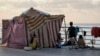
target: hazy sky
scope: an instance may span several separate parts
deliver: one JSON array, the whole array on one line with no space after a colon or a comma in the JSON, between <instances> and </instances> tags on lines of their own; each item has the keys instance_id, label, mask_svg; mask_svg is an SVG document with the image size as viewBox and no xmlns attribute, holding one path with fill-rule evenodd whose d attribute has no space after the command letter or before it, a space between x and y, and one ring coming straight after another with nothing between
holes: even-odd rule
<instances>
[{"instance_id":1,"label":"hazy sky","mask_svg":"<svg viewBox=\"0 0 100 56\"><path fill-rule=\"evenodd\" d=\"M69 23L67 22L72 21L76 23L100 23L100 0L0 0L0 23L2 19L11 19L15 16L18 16L19 15L24 11L30 8L31 7L36 8L34 9L38 9L51 14L64 14L65 16L66 22Z\"/></svg>"}]
</instances>

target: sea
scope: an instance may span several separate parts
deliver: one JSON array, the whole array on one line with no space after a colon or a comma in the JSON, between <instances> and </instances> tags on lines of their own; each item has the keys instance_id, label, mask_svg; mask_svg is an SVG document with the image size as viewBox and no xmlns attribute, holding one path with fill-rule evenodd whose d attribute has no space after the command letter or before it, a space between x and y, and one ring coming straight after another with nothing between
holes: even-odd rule
<instances>
[{"instance_id":1,"label":"sea","mask_svg":"<svg viewBox=\"0 0 100 56\"><path fill-rule=\"evenodd\" d=\"M87 32L85 37L84 35L84 38L86 45L92 46L92 43L91 45L91 40L95 40L95 44L93 46L95 47L99 47L100 49L100 37L95 38L95 37L91 35L91 31L92 27L100 27L100 23L86 23L88 24L84 23L79 23L81 24L77 23L79 24L74 24L75 27L78 26L80 31L77 36L77 40L79 35L83 35L82 31L86 31ZM69 24L62 24L61 31L60 29L61 36L63 40L62 44L63 42L64 44L65 38L65 30L66 32L69 26ZM2 38L2 25L0 25L0 38Z\"/></svg>"}]
</instances>

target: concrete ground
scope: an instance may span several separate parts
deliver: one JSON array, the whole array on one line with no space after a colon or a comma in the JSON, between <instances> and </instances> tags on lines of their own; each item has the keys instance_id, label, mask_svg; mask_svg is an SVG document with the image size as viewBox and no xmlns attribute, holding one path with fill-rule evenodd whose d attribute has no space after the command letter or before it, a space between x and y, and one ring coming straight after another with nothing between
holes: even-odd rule
<instances>
[{"instance_id":1,"label":"concrete ground","mask_svg":"<svg viewBox=\"0 0 100 56\"><path fill-rule=\"evenodd\" d=\"M95 50L96 49L92 50L94 49L75 49L71 50L68 48L62 47L64 48L59 49L55 48L44 48L36 50L28 51L26 51L22 49L18 49L8 48L0 47L0 56L100 56L100 50L99 49Z\"/></svg>"}]
</instances>

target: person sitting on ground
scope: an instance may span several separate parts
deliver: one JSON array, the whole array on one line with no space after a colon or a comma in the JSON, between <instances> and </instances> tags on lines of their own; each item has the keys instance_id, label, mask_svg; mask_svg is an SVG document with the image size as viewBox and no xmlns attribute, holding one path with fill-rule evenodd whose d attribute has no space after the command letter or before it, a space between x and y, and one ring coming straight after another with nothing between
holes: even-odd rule
<instances>
[{"instance_id":1,"label":"person sitting on ground","mask_svg":"<svg viewBox=\"0 0 100 56\"><path fill-rule=\"evenodd\" d=\"M58 33L57 42L56 46L57 48L61 48L61 41L62 43L61 33Z\"/></svg>"},{"instance_id":2,"label":"person sitting on ground","mask_svg":"<svg viewBox=\"0 0 100 56\"><path fill-rule=\"evenodd\" d=\"M37 38L35 34L34 33L31 37L30 43L29 46L33 48L31 49L37 49Z\"/></svg>"},{"instance_id":3,"label":"person sitting on ground","mask_svg":"<svg viewBox=\"0 0 100 56\"><path fill-rule=\"evenodd\" d=\"M79 35L78 42L79 49L80 48L84 48L86 46L85 43L85 42L82 35Z\"/></svg>"}]
</instances>

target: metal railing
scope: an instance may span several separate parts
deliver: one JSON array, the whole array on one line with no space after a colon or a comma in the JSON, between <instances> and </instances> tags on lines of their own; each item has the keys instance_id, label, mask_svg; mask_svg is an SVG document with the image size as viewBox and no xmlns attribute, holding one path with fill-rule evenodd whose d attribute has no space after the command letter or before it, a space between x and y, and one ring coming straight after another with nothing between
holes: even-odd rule
<instances>
[{"instance_id":1,"label":"metal railing","mask_svg":"<svg viewBox=\"0 0 100 56\"><path fill-rule=\"evenodd\" d=\"M96 46L94 47L100 47L100 37L95 38L95 37L91 35L91 31L92 27L79 27L80 30L78 35L77 38L77 40L79 35L83 35L83 33L81 32L86 31L87 34L86 35L84 38L86 45L92 46L92 45ZM65 38L65 28L67 31L68 27L63 27L65 26L61 27L61 31L59 31L63 34L61 34L63 39L66 39ZM91 41L91 40L95 40L95 44L92 44ZM64 40L64 41L65 41L66 40ZM97 45L98 45L99 46L97 46Z\"/></svg>"}]
</instances>

